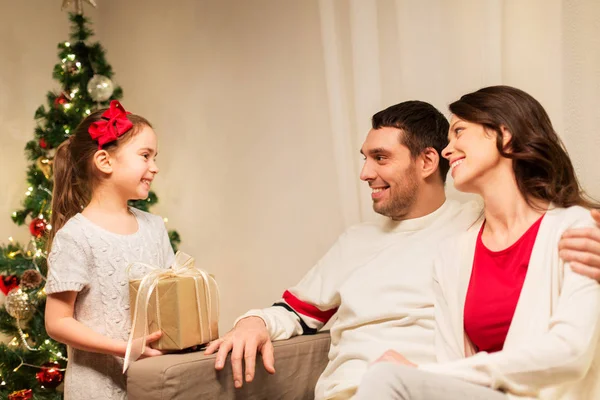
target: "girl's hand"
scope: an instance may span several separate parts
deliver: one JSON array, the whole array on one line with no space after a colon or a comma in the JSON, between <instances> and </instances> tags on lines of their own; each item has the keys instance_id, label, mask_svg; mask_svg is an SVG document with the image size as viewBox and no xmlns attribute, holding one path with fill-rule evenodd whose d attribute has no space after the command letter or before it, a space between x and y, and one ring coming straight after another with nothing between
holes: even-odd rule
<instances>
[{"instance_id":1,"label":"girl's hand","mask_svg":"<svg viewBox=\"0 0 600 400\"><path fill-rule=\"evenodd\" d=\"M395 351L390 349L381 355L378 359L374 361L374 363L385 362L390 362L416 368L418 365L412 362L407 359L401 354Z\"/></svg>"},{"instance_id":2,"label":"girl's hand","mask_svg":"<svg viewBox=\"0 0 600 400\"><path fill-rule=\"evenodd\" d=\"M140 359L150 357L159 356L165 354L160 350L154 349L149 346L149 344L155 342L162 336L162 332L160 331L156 331L146 336L146 345L144 350L141 356L140 355Z\"/></svg>"}]
</instances>

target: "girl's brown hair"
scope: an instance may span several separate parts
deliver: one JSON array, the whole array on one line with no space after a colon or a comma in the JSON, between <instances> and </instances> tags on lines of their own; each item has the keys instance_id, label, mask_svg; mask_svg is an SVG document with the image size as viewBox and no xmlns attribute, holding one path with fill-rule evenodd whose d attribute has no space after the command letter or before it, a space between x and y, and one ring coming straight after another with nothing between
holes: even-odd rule
<instances>
[{"instance_id":1,"label":"girl's brown hair","mask_svg":"<svg viewBox=\"0 0 600 400\"><path fill-rule=\"evenodd\" d=\"M52 229L49 234L48 243L49 250L56 232L72 217L81 211L90 201L93 188L97 181L98 176L93 163L93 156L98 150L98 144L89 134L89 128L95 122L103 119L102 115L108 109L102 109L94 112L84 119L75 130L73 134L58 147L54 158L53 179L52 209L51 220ZM111 153L145 127L152 127L150 123L143 117L128 113L127 118L132 122L133 127L120 136L115 141L103 145L103 149Z\"/></svg>"},{"instance_id":2,"label":"girl's brown hair","mask_svg":"<svg viewBox=\"0 0 600 400\"><path fill-rule=\"evenodd\" d=\"M519 190L531 207L534 199L549 201L560 207L578 205L589 208L596 208L600 205L584 193L576 176L574 168L563 143L555 131L546 112L540 103L524 91L508 86L490 86L465 95L449 106L451 112L461 119L479 124L496 133L496 146L502 156L513 160L513 169ZM502 126L510 132L511 138L507 145L503 145Z\"/></svg>"}]
</instances>

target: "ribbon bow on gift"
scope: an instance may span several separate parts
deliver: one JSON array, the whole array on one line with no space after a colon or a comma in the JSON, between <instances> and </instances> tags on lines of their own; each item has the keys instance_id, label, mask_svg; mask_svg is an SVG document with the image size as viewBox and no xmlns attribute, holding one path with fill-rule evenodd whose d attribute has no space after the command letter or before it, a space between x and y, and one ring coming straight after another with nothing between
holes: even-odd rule
<instances>
[{"instance_id":1,"label":"ribbon bow on gift","mask_svg":"<svg viewBox=\"0 0 600 400\"><path fill-rule=\"evenodd\" d=\"M192 277L195 282L195 290L198 313L201 309L201 292L199 284L200 279L204 284L204 300L208 310L208 321L218 320L219 307L218 288L215 279L204 271L194 267L194 259L185 253L177 252L174 263L169 269L163 269L143 263L134 263L129 265L127 270L130 275L133 265L140 265L152 271L144 276L139 285L135 303L131 332L128 340L123 371L125 373L130 363L138 359L142 354L146 345L146 338L148 334L148 307L153 292L160 280L176 277ZM199 315L199 326L202 337L201 341L205 343L213 339L204 337L203 322ZM212 299L210 288L211 283L216 288L217 298ZM217 312L213 316L213 306Z\"/></svg>"},{"instance_id":2,"label":"ribbon bow on gift","mask_svg":"<svg viewBox=\"0 0 600 400\"><path fill-rule=\"evenodd\" d=\"M91 124L88 131L93 140L97 141L99 150L106 144L115 141L120 136L130 130L133 126L132 122L127 117L128 112L127 112L118 100L111 100L109 109L102 114L102 119Z\"/></svg>"}]
</instances>

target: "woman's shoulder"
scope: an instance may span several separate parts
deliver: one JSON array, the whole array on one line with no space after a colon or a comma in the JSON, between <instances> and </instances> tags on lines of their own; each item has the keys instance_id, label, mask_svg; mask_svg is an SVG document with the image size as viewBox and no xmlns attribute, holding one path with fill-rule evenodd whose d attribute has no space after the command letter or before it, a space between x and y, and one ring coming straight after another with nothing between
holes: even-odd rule
<instances>
[{"instance_id":1,"label":"woman's shoulder","mask_svg":"<svg viewBox=\"0 0 600 400\"><path fill-rule=\"evenodd\" d=\"M460 247L476 240L478 234L481 229L484 219L483 214L480 209L478 215L471 213L469 215L469 219L466 220L466 228L458 230L456 233L444 241L442 245L442 249L448 251L452 250L456 251L460 251Z\"/></svg>"},{"instance_id":2,"label":"woman's shoulder","mask_svg":"<svg viewBox=\"0 0 600 400\"><path fill-rule=\"evenodd\" d=\"M446 239L441 244L436 259L436 274L454 274L454 271L463 267L464 262L469 259L467 256L474 253L477 236L484 220L480 218L475 221L466 229Z\"/></svg>"},{"instance_id":3,"label":"woman's shoulder","mask_svg":"<svg viewBox=\"0 0 600 400\"><path fill-rule=\"evenodd\" d=\"M577 227L594 226L595 222L591 214L589 209L581 206L559 207L553 207L551 206L548 211L545 219L550 223L557 226L572 227Z\"/></svg>"}]
</instances>

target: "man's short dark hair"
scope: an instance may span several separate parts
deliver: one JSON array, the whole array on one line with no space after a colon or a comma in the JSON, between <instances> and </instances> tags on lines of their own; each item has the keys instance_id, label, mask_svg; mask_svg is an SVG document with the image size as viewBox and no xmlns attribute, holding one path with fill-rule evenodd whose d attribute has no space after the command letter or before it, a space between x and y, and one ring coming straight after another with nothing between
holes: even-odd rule
<instances>
[{"instance_id":1,"label":"man's short dark hair","mask_svg":"<svg viewBox=\"0 0 600 400\"><path fill-rule=\"evenodd\" d=\"M396 128L401 130L405 133L400 135L400 140L403 145L407 146L413 158L418 157L426 148L432 148L436 150L439 156L439 164L438 168L443 182L445 183L447 174L449 169L449 162L441 156L442 150L447 146L448 142L447 136L449 129L449 123L445 116L433 106L428 103L420 101L407 101L389 107L373 115L372 120L372 128L375 129L386 127Z\"/></svg>"}]
</instances>

